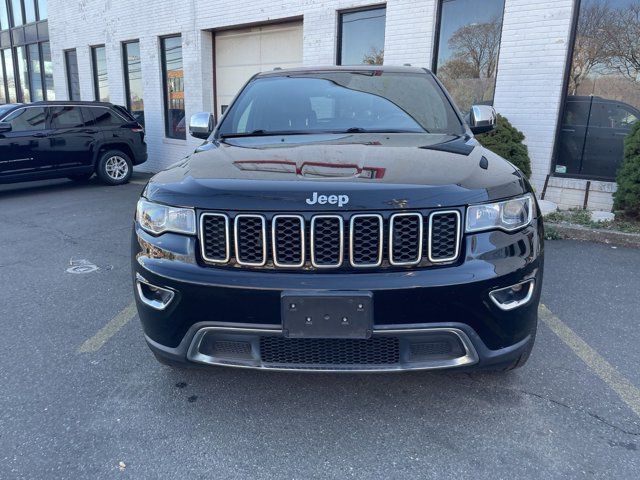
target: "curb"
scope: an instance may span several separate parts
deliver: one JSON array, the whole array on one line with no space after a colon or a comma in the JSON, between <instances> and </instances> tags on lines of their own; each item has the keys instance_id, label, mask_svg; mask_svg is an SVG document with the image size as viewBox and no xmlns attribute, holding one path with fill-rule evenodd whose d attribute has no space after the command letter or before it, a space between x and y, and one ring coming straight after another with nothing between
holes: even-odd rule
<instances>
[{"instance_id":1,"label":"curb","mask_svg":"<svg viewBox=\"0 0 640 480\"><path fill-rule=\"evenodd\" d=\"M559 223L545 222L545 228L553 229L562 239L566 239L595 242L625 247L636 248L640 248L640 234L622 232L613 230L597 229L588 228L583 226L567 223Z\"/></svg>"}]
</instances>

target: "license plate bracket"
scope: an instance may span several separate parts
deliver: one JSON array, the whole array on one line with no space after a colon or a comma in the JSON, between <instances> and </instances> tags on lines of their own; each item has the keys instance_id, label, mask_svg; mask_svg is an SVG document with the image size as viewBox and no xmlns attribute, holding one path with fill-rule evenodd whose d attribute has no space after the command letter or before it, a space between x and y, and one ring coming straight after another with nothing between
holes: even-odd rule
<instances>
[{"instance_id":1,"label":"license plate bracket","mask_svg":"<svg viewBox=\"0 0 640 480\"><path fill-rule=\"evenodd\" d=\"M288 291L281 294L281 304L283 331L285 336L289 338L334 338L365 339L371 337L373 328L373 296L371 292L354 291L304 292Z\"/></svg>"}]
</instances>

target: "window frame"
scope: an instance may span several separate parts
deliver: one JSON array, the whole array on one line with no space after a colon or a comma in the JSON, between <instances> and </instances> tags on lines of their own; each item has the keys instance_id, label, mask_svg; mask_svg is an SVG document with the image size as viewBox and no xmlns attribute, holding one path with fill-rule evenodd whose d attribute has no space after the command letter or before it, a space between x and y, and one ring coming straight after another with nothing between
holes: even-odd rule
<instances>
[{"instance_id":1,"label":"window frame","mask_svg":"<svg viewBox=\"0 0 640 480\"><path fill-rule=\"evenodd\" d=\"M107 67L107 90L108 88L108 66L106 46L105 44L100 44L96 45L92 45L90 48L91 55L92 75L92 80L94 92L94 100L101 103L99 81L97 67L97 53L98 49L103 48L105 52L105 67Z\"/></svg>"},{"instance_id":2,"label":"window frame","mask_svg":"<svg viewBox=\"0 0 640 480\"><path fill-rule=\"evenodd\" d=\"M163 99L163 109L165 133L165 138L175 140L181 140L186 141L186 131L185 134L185 138L180 137L170 134L169 117L169 110L170 106L168 92L168 72L166 58L166 53L165 40L173 38L180 38L182 43L182 34L178 33L178 34L167 35L159 37L160 49L160 60L162 77ZM186 104L185 107L185 131L187 126L186 115ZM184 58L182 58L183 66L183 73L184 71ZM184 75L183 77L183 85L184 83Z\"/></svg>"},{"instance_id":3,"label":"window frame","mask_svg":"<svg viewBox=\"0 0 640 480\"><path fill-rule=\"evenodd\" d=\"M81 101L80 85L79 76L79 71L78 74L78 93L80 98L73 98L73 90L71 82L71 77L69 69L69 63L68 54L72 52L75 54L76 66L76 70L78 70L77 55L77 49L73 48L74 49L68 49L63 51L64 59L64 63L66 79L67 92L67 96L70 101Z\"/></svg>"},{"instance_id":4,"label":"window frame","mask_svg":"<svg viewBox=\"0 0 640 480\"><path fill-rule=\"evenodd\" d=\"M385 42L386 40L386 21L387 5L385 1L381 3L373 4L359 7L343 9L337 11L337 21L336 44L335 65L338 66L343 66L342 61L343 30L343 25L342 20L344 15L346 14L369 11L381 9L385 9Z\"/></svg>"},{"instance_id":5,"label":"window frame","mask_svg":"<svg viewBox=\"0 0 640 480\"><path fill-rule=\"evenodd\" d=\"M127 110L130 112L132 111L131 106L131 98L130 75L127 46L132 44L137 43L140 50L140 39L134 39L122 42L121 47L123 67L124 84L125 92L125 101ZM144 97L143 99L142 99L144 104ZM142 72L141 77L142 79Z\"/></svg>"}]
</instances>

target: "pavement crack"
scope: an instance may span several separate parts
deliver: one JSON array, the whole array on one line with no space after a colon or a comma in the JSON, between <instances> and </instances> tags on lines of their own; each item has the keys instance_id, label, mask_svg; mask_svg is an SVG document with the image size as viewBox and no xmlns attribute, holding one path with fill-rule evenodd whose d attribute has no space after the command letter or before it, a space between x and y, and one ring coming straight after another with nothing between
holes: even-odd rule
<instances>
[{"instance_id":1,"label":"pavement crack","mask_svg":"<svg viewBox=\"0 0 640 480\"><path fill-rule=\"evenodd\" d=\"M637 432L625 429L607 420L601 416L586 409L570 405L570 404L527 390L520 388L509 387L493 384L488 385L475 380L472 376L468 374L468 379L480 387L486 389L491 388L510 391L533 397L540 400L565 408L572 411L587 415L591 418L623 434L633 436L640 436L640 432Z\"/></svg>"}]
</instances>

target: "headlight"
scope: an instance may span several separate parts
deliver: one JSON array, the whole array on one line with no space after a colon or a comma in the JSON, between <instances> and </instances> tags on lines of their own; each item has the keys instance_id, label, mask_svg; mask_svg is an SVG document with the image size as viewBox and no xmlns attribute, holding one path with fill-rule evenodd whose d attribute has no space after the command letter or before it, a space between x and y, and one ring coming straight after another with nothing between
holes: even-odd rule
<instances>
[{"instance_id":1,"label":"headlight","mask_svg":"<svg viewBox=\"0 0 640 480\"><path fill-rule=\"evenodd\" d=\"M151 233L156 234L160 234L166 232L170 232L193 235L196 233L196 227L195 212L191 209L174 207L150 202L142 198L138 201L137 208L137 213L136 217L142 228Z\"/></svg>"},{"instance_id":2,"label":"headlight","mask_svg":"<svg viewBox=\"0 0 640 480\"><path fill-rule=\"evenodd\" d=\"M474 232L493 229L500 229L508 231L512 231L524 227L532 221L533 201L531 194L526 196L496 203L469 206L467 210L466 232Z\"/></svg>"}]
</instances>

